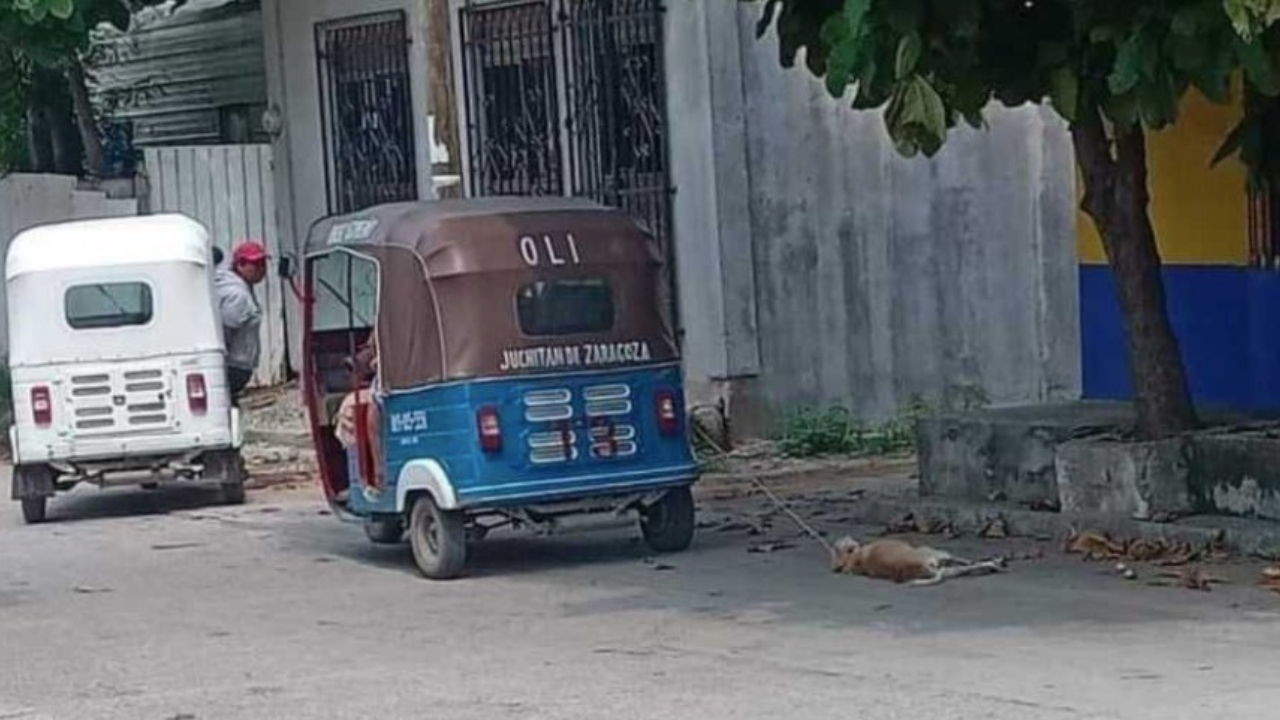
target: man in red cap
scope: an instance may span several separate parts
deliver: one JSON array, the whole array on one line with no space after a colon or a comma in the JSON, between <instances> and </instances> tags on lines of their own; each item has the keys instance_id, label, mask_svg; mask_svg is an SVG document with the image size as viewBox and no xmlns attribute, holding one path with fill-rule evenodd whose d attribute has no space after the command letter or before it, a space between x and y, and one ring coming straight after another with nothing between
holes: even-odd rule
<instances>
[{"instance_id":1,"label":"man in red cap","mask_svg":"<svg viewBox=\"0 0 1280 720\"><path fill-rule=\"evenodd\" d=\"M259 330L262 320L262 311L253 289L266 278L268 254L262 244L252 241L247 241L234 248L229 268L219 268L215 274L215 283L227 354L226 358L228 379L233 397L238 397L248 385L258 364L260 349Z\"/></svg>"}]
</instances>

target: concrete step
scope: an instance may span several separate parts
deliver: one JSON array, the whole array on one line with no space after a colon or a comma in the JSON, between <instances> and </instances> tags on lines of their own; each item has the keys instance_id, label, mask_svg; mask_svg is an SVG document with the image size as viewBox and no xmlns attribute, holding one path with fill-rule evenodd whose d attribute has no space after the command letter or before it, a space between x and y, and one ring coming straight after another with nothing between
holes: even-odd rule
<instances>
[{"instance_id":1,"label":"concrete step","mask_svg":"<svg viewBox=\"0 0 1280 720\"><path fill-rule=\"evenodd\" d=\"M1047 537L1059 541L1072 530L1110 533L1114 537L1170 540L1203 545L1225 531L1227 544L1237 552L1270 560L1280 558L1280 522L1220 516L1193 516L1166 523L1151 522L1105 513L1068 513L1038 512L1014 505L1002 503L972 503L955 500L933 501L895 494L868 493L851 508L851 513L858 522L870 525L885 525L911 514L918 518L953 523L960 531L970 534L978 532L993 519L1004 519L1012 535L1028 537Z\"/></svg>"}]
</instances>

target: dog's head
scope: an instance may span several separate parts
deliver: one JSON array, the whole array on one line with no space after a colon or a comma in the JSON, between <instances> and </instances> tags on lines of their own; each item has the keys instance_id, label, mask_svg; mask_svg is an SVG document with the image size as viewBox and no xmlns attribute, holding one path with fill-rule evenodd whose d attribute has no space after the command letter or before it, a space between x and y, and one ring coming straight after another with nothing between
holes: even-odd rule
<instances>
[{"instance_id":1,"label":"dog's head","mask_svg":"<svg viewBox=\"0 0 1280 720\"><path fill-rule=\"evenodd\" d=\"M838 553L843 554L850 554L857 551L861 547L861 543L849 536L844 536L835 543L835 547Z\"/></svg>"},{"instance_id":2,"label":"dog's head","mask_svg":"<svg viewBox=\"0 0 1280 720\"><path fill-rule=\"evenodd\" d=\"M834 572L848 572L856 566L856 556L862 545L856 540L849 536L844 536L834 543L834 551L832 562Z\"/></svg>"}]
</instances>

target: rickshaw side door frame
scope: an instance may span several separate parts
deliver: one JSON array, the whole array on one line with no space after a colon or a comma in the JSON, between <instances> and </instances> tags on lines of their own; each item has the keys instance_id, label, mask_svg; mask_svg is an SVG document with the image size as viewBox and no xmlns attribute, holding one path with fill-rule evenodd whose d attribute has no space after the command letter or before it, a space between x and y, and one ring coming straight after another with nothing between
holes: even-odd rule
<instances>
[{"instance_id":1,"label":"rickshaw side door frame","mask_svg":"<svg viewBox=\"0 0 1280 720\"><path fill-rule=\"evenodd\" d=\"M312 431L319 455L320 468L327 491L332 495L350 487L354 478L349 477L345 453L332 435L335 417L329 412L330 397L338 389L331 387L336 363L324 361L336 354L332 348L322 347L321 338L330 338L340 333L346 336L344 361L349 363L365 341L377 332L377 278L380 270L376 259L345 248L340 248L306 258L304 276L305 305L304 314L304 338L305 366L309 376L305 382L306 402L312 413ZM368 386L361 387L353 366L349 368L342 392L355 393L355 423L357 467L364 485L375 481L378 476L374 471L374 455L369 432L368 404L361 399L359 392ZM373 310L371 319L360 317L353 297L357 260L370 263L373 270ZM346 308L346 327L318 328L317 312L325 292ZM319 268L325 261L338 256L345 257L345 293L320 275ZM337 446L338 458L326 450L332 446ZM369 321L367 327L357 321Z\"/></svg>"}]
</instances>

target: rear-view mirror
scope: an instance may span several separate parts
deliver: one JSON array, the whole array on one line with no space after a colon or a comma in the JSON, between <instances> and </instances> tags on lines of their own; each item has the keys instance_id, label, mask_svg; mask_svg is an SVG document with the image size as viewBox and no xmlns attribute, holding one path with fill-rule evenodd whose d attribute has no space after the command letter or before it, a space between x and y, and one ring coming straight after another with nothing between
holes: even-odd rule
<instances>
[{"instance_id":1,"label":"rear-view mirror","mask_svg":"<svg viewBox=\"0 0 1280 720\"><path fill-rule=\"evenodd\" d=\"M279 277L292 280L296 275L296 262L292 256L283 256L279 258L277 270Z\"/></svg>"}]
</instances>

